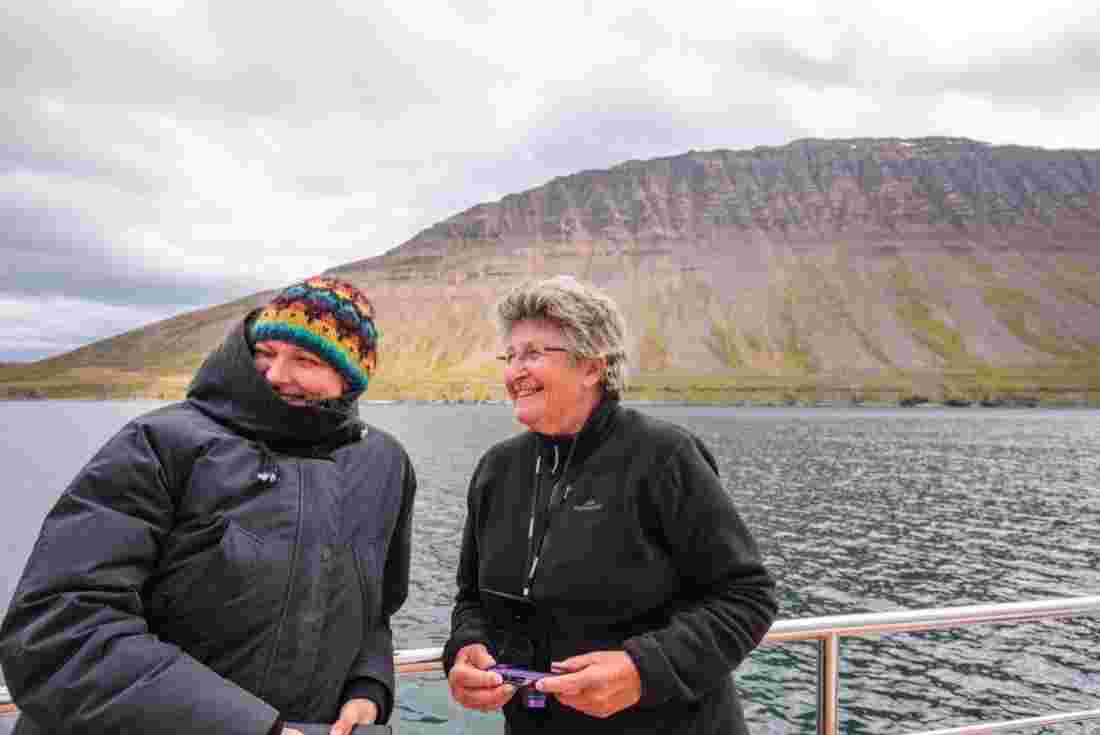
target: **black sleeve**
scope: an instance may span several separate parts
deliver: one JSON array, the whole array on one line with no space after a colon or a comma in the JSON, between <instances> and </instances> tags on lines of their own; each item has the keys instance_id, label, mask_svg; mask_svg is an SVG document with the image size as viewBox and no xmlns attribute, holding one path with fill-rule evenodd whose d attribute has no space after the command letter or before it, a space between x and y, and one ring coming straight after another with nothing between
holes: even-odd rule
<instances>
[{"instance_id":1,"label":"black sleeve","mask_svg":"<svg viewBox=\"0 0 1100 735\"><path fill-rule=\"evenodd\" d=\"M490 641L479 595L479 557L477 545L478 509L480 498L478 481L486 461L483 456L472 476L467 497L467 514L464 527L456 578L457 590L451 622L451 634L444 648L443 661L445 673L449 674L459 650L472 643L483 643L490 648Z\"/></svg>"},{"instance_id":2,"label":"black sleeve","mask_svg":"<svg viewBox=\"0 0 1100 735\"><path fill-rule=\"evenodd\" d=\"M357 696L371 699L379 708L378 723L387 722L393 710L395 697L394 645L390 619L407 600L410 578L412 521L417 482L412 462L405 455L403 471L401 510L388 551L383 573L382 587L383 593L381 618L364 634L363 653L353 670L352 678L345 684L344 701Z\"/></svg>"},{"instance_id":3,"label":"black sleeve","mask_svg":"<svg viewBox=\"0 0 1100 735\"><path fill-rule=\"evenodd\" d=\"M152 732L182 721L192 731L243 735L267 734L279 714L274 708L150 632L140 592L157 562L159 546L174 522L170 481L146 426L133 422L111 439L81 471L47 515L0 630L0 663L9 689L21 710L45 731L80 735L109 732Z\"/></svg>"},{"instance_id":4,"label":"black sleeve","mask_svg":"<svg viewBox=\"0 0 1100 735\"><path fill-rule=\"evenodd\" d=\"M684 584L685 594L667 626L627 640L624 646L638 668L643 686L641 705L649 706L669 700L695 701L739 665L765 636L777 612L774 580L764 566L757 545L719 479L714 459L699 441L687 439L660 469L649 501L656 510L664 537Z\"/></svg>"},{"instance_id":5,"label":"black sleeve","mask_svg":"<svg viewBox=\"0 0 1100 735\"><path fill-rule=\"evenodd\" d=\"M380 682L368 677L363 677L348 682L345 686L342 697L343 703L356 698L364 698L373 701L378 707L377 722L381 724L387 722L392 713L393 705L393 692L387 688Z\"/></svg>"}]
</instances>

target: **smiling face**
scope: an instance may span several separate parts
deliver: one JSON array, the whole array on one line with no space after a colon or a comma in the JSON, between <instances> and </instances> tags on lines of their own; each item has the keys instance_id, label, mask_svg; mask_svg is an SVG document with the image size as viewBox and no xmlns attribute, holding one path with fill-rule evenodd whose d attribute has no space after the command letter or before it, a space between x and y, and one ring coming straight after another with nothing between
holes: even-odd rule
<instances>
[{"instance_id":1,"label":"smiling face","mask_svg":"<svg viewBox=\"0 0 1100 735\"><path fill-rule=\"evenodd\" d=\"M567 348L568 342L558 325L545 320L524 320L514 324L504 348L505 354L514 356L504 367L504 384L517 420L532 430L547 435L565 435L577 433L600 401L602 390L600 383L604 361L576 357L567 351L542 351L546 348ZM536 359L523 359L532 356L537 350L542 354Z\"/></svg>"},{"instance_id":2,"label":"smiling face","mask_svg":"<svg viewBox=\"0 0 1100 735\"><path fill-rule=\"evenodd\" d=\"M345 381L334 368L314 353L291 343L273 340L267 340L256 343L254 353L254 366L284 401L294 406L306 406L321 400L339 397L345 390Z\"/></svg>"}]
</instances>

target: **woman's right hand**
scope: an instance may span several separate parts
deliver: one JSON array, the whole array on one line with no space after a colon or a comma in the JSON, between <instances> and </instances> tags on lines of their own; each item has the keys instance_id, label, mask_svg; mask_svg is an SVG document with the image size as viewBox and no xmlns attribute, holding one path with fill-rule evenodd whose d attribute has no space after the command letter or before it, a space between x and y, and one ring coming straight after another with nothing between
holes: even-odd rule
<instances>
[{"instance_id":1,"label":"woman's right hand","mask_svg":"<svg viewBox=\"0 0 1100 735\"><path fill-rule=\"evenodd\" d=\"M501 708L514 694L516 690L514 686L504 683L500 673L485 671L496 663L483 644L468 644L459 650L449 674L448 679L451 694L455 701L467 708L488 712Z\"/></svg>"}]
</instances>

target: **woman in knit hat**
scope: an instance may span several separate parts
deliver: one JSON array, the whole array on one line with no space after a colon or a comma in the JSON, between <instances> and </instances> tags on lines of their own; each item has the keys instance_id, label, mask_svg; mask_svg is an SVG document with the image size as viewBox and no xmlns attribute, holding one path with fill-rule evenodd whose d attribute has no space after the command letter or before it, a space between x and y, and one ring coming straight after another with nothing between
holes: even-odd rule
<instances>
[{"instance_id":1,"label":"woman in knit hat","mask_svg":"<svg viewBox=\"0 0 1100 735\"><path fill-rule=\"evenodd\" d=\"M316 277L288 288L261 311L251 323L250 335L254 344L255 364L277 393L287 402L299 406L366 390L371 375L376 367L378 334L374 325L374 310L366 296L351 284L330 278Z\"/></svg>"},{"instance_id":2,"label":"woman in knit hat","mask_svg":"<svg viewBox=\"0 0 1100 735\"><path fill-rule=\"evenodd\" d=\"M21 715L14 734L174 732L262 735L299 732L294 723L334 723L333 735L347 735L355 725L387 721L394 708L393 644L389 620L407 597L415 475L401 443L358 419L358 401L377 365L378 332L370 299L350 283L320 276L289 287L264 307L246 316L199 368L185 399L134 419L104 446L72 482L49 513L0 630L0 666Z\"/></svg>"}]
</instances>

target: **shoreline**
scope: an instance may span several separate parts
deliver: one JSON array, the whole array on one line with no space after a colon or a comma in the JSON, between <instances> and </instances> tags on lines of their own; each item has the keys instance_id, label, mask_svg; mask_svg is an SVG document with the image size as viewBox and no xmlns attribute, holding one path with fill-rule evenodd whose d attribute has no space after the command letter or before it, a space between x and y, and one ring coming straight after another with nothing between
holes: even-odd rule
<instances>
[{"instance_id":1,"label":"shoreline","mask_svg":"<svg viewBox=\"0 0 1100 735\"><path fill-rule=\"evenodd\" d=\"M841 409L937 409L1012 410L1043 409L1048 410L1085 409L1100 410L1100 401L1085 399L1043 399L967 400L874 401L816 400L765 400L757 401L742 399L727 401L706 401L627 398L621 401L624 406L647 407L748 408ZM60 397L38 396L0 396L0 403L46 403L69 402L92 403L131 403L144 402L171 403L184 399L146 396L115 396L107 397L85 396ZM359 404L366 406L397 405L422 406L509 406L510 401L498 399L445 399L400 398L396 399L360 399Z\"/></svg>"}]
</instances>

